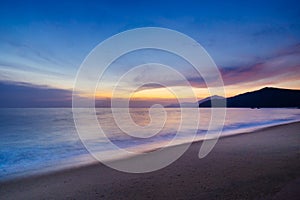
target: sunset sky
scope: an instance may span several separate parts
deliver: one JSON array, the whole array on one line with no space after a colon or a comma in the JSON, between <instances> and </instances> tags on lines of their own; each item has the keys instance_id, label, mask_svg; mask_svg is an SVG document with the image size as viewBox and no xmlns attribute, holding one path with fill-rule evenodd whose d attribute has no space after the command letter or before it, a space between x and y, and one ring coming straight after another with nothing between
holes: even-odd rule
<instances>
[{"instance_id":1,"label":"sunset sky","mask_svg":"<svg viewBox=\"0 0 300 200\"><path fill-rule=\"evenodd\" d=\"M268 86L295 89L300 89L300 1L284 1L252 1L248 2L236 1L215 2L211 1L182 1L178 4L174 1L127 1L66 1L62 2L58 1L1 1L0 12L0 75L1 107L10 106L63 106L67 105L72 93L72 89L75 77L81 63L91 50L102 41L122 31L142 27L162 27L171 29L184 33L199 42L208 52L219 68L225 84L226 96L230 96ZM111 84L121 75L134 66L148 62L166 63L182 73L190 81L194 91L199 99L209 96L205 86L199 77L194 74L191 66L180 58L167 53L150 50L146 50L130 54L116 61L103 78L103 89L97 93L98 99L103 100L111 97ZM164 89L156 86L141 88L134 96L141 101L146 100L158 100L166 101L174 97ZM147 79L154 71L132 74L132 80ZM173 87L185 89L179 81L173 80ZM135 81L123 83L124 88L134 87ZM124 94L120 93L119 98L126 94L126 88Z\"/></svg>"}]
</instances>

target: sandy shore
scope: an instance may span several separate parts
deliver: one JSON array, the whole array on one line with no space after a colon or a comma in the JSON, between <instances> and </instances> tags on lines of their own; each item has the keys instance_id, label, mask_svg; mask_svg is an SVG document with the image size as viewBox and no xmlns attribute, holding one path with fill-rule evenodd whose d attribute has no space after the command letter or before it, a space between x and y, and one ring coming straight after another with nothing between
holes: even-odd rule
<instances>
[{"instance_id":1,"label":"sandy shore","mask_svg":"<svg viewBox=\"0 0 300 200\"><path fill-rule=\"evenodd\" d=\"M168 167L155 172L143 174L129 174L116 171L99 164L33 177L1 183L0 188L0 199L115 199L287 199L291 200L300 197L300 123L277 126L245 134L220 139L211 153L204 160L197 157L201 142L194 143L182 157Z\"/></svg>"}]
</instances>

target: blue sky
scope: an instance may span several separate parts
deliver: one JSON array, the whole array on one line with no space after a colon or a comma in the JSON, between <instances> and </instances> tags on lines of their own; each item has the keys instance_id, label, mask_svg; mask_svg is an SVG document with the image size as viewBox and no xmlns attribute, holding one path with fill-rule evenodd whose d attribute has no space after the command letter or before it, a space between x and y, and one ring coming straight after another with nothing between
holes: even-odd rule
<instances>
[{"instance_id":1,"label":"blue sky","mask_svg":"<svg viewBox=\"0 0 300 200\"><path fill-rule=\"evenodd\" d=\"M12 84L26 83L34 87L46 87L65 90L72 89L74 79L77 71L82 61L93 48L102 41L115 34L129 29L149 26L170 28L181 32L197 40L208 52L221 70L228 92L228 96L265 86L274 86L292 88L299 88L300 66L300 4L296 1L253 1L249 2L231 1L112 1L1 1L0 12L0 81ZM122 66L113 68L108 75L107 80L115 73L119 72ZM132 63L129 58L127 63L123 61L123 67Z\"/></svg>"}]
</instances>

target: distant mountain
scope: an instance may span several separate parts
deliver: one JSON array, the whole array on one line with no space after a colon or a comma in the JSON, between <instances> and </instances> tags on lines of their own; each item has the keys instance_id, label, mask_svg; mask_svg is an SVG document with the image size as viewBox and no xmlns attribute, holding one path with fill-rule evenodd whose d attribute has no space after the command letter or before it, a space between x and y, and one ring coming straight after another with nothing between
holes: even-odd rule
<instances>
[{"instance_id":1,"label":"distant mountain","mask_svg":"<svg viewBox=\"0 0 300 200\"><path fill-rule=\"evenodd\" d=\"M181 104L170 104L165 107L170 108L180 108L178 107L185 108L196 108L198 107L200 103L205 102L211 99L223 99L225 98L217 95L213 95L215 96L208 97L201 100L197 102L184 102Z\"/></svg>"},{"instance_id":2,"label":"distant mountain","mask_svg":"<svg viewBox=\"0 0 300 200\"><path fill-rule=\"evenodd\" d=\"M224 97L216 95L213 95L213 96L205 98L199 101L198 100L198 104L200 104L212 99L215 100L220 99L224 99Z\"/></svg>"},{"instance_id":3,"label":"distant mountain","mask_svg":"<svg viewBox=\"0 0 300 200\"><path fill-rule=\"evenodd\" d=\"M197 108L199 104L196 102L193 103L189 102L185 102L181 104L172 104L165 106L168 108L180 108L178 107L185 108Z\"/></svg>"},{"instance_id":4,"label":"distant mountain","mask_svg":"<svg viewBox=\"0 0 300 200\"><path fill-rule=\"evenodd\" d=\"M300 90L296 90L284 89L267 87L262 89L255 91L245 93L232 97L226 99L227 103L227 107L241 107L258 108L265 107L270 108L285 107L296 107L300 108ZM211 100L209 99L205 101L199 101L199 107L211 107ZM216 99L215 101L216 103L220 100Z\"/></svg>"}]
</instances>

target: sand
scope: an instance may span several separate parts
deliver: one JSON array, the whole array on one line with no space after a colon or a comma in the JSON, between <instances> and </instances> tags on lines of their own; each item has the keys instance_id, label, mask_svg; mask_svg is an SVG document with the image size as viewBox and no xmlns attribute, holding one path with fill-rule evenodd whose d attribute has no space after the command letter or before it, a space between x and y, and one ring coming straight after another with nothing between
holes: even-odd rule
<instances>
[{"instance_id":1,"label":"sand","mask_svg":"<svg viewBox=\"0 0 300 200\"><path fill-rule=\"evenodd\" d=\"M220 139L211 153L202 160L197 157L201 142L195 142L183 156L175 162L167 167L158 171L144 174L130 174L113 170L101 164L96 164L33 177L29 177L17 180L1 183L0 188L0 199L116 199L276 199L286 199L293 200L300 196L300 122L278 126Z\"/></svg>"}]
</instances>

